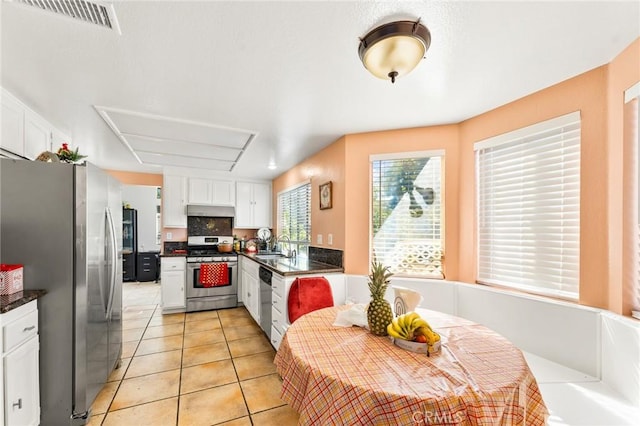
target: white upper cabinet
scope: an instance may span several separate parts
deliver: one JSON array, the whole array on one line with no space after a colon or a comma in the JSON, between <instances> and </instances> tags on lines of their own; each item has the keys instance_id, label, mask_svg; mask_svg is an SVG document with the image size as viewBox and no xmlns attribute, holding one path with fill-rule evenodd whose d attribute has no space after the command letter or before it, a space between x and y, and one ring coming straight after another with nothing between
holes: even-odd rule
<instances>
[{"instance_id":1,"label":"white upper cabinet","mask_svg":"<svg viewBox=\"0 0 640 426\"><path fill-rule=\"evenodd\" d=\"M211 205L226 205L233 206L235 203L235 182L230 180L224 180L204 178L194 178L192 177L188 179L188 204Z\"/></svg>"},{"instance_id":2,"label":"white upper cabinet","mask_svg":"<svg viewBox=\"0 0 640 426\"><path fill-rule=\"evenodd\" d=\"M57 129L41 116L33 111L7 91L2 88L2 114L1 118L2 128L0 147L9 152L33 160L41 153L45 151L56 152L64 142L71 144L71 139Z\"/></svg>"},{"instance_id":3,"label":"white upper cabinet","mask_svg":"<svg viewBox=\"0 0 640 426\"><path fill-rule=\"evenodd\" d=\"M43 118L29 110L25 111L24 138L24 156L29 159L33 160L38 157L39 154L45 151L51 151L51 134L52 136L51 126Z\"/></svg>"},{"instance_id":4,"label":"white upper cabinet","mask_svg":"<svg viewBox=\"0 0 640 426\"><path fill-rule=\"evenodd\" d=\"M0 146L4 149L16 155L24 156L24 106L15 98L3 89L1 101L2 108L1 113L1 135Z\"/></svg>"},{"instance_id":5,"label":"white upper cabinet","mask_svg":"<svg viewBox=\"0 0 640 426\"><path fill-rule=\"evenodd\" d=\"M186 203L187 178L182 176L164 175L163 180L162 196L163 204L162 216L163 220L163 227L187 228Z\"/></svg>"},{"instance_id":6,"label":"white upper cabinet","mask_svg":"<svg viewBox=\"0 0 640 426\"><path fill-rule=\"evenodd\" d=\"M271 228L272 225L271 220L272 213L271 202L272 198L271 191L271 185L267 183L245 182L236 182L236 206L234 226L238 228L255 228L266 227Z\"/></svg>"}]
</instances>

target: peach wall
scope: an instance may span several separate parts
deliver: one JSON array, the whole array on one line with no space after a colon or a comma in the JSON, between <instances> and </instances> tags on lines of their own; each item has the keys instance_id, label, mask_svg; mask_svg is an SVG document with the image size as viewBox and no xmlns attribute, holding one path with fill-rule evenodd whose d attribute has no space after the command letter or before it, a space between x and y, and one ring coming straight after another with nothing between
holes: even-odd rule
<instances>
[{"instance_id":1,"label":"peach wall","mask_svg":"<svg viewBox=\"0 0 640 426\"><path fill-rule=\"evenodd\" d=\"M461 180L466 183L459 195L462 227L460 231L461 264L460 279L467 282L474 282L476 278L475 209L475 173L473 144L480 140L578 110L581 114L581 201L580 218L581 224L580 247L581 254L580 271L580 303L598 307L606 307L608 278L606 265L607 251L607 175L606 160L607 156L606 135L607 120L605 104L607 85L607 67L600 67L468 120L460 124L461 146Z\"/></svg>"},{"instance_id":2,"label":"peach wall","mask_svg":"<svg viewBox=\"0 0 640 426\"><path fill-rule=\"evenodd\" d=\"M624 242L626 233L635 232L633 228L625 229L625 217L633 214L629 209L630 204L623 199L624 175L630 173L630 163L625 161L630 156L631 144L630 139L624 144L624 91L640 81L640 37L616 57L608 66L608 88L607 107L609 124L608 129L608 192L609 196L608 205L609 219L608 223L609 235L609 283L624 283L624 259L634 258L625 253ZM609 309L615 312L630 315L631 311L631 303L630 296L624 294L622 285L609 285ZM634 216L632 224L636 220Z\"/></svg>"},{"instance_id":3,"label":"peach wall","mask_svg":"<svg viewBox=\"0 0 640 426\"><path fill-rule=\"evenodd\" d=\"M306 181L311 181L311 226L312 240L311 245L321 247L345 250L345 174L345 138L343 137L332 144L278 177L272 182L273 202L274 232L278 233L277 214L277 194L282 191ZM332 181L333 193L331 209L319 210L319 185L323 184ZM328 246L327 239L327 234L333 234L333 244ZM322 234L323 244L317 244L317 234Z\"/></svg>"},{"instance_id":4,"label":"peach wall","mask_svg":"<svg viewBox=\"0 0 640 426\"><path fill-rule=\"evenodd\" d=\"M121 183L131 185L140 185L157 186L162 187L163 181L163 175L161 174L140 173L136 172L132 172L113 170L106 170L108 173L120 181Z\"/></svg>"},{"instance_id":5,"label":"peach wall","mask_svg":"<svg viewBox=\"0 0 640 426\"><path fill-rule=\"evenodd\" d=\"M423 128L418 128L346 135L346 190L347 196L345 202L345 239L348 243L345 253L345 272L352 274L367 274L369 269L371 244L370 155L379 154L418 151L445 150L444 168L445 172L444 193L445 258L444 267L445 276L449 279L457 280L458 262L458 224L459 212L457 196L459 167L458 160L458 130L456 124Z\"/></svg>"},{"instance_id":6,"label":"peach wall","mask_svg":"<svg viewBox=\"0 0 640 426\"><path fill-rule=\"evenodd\" d=\"M581 227L580 304L622 312L621 272L622 228L621 222L622 196L618 193L622 183L622 92L640 79L640 38L608 64L602 66L460 123L453 125L346 135L319 153L283 174L273 182L274 201L277 191L310 178L314 185L312 228L314 235L336 229L334 233L335 248L345 248L345 272L351 274L367 274L370 249L370 222L369 155L387 153L435 149L445 149L445 269L446 278L473 283L476 279L475 164L473 145L477 141L575 111L581 111ZM338 189L334 195L334 211L328 216L318 217L318 207L317 185L331 179L327 176L342 176L334 181Z\"/></svg>"}]
</instances>

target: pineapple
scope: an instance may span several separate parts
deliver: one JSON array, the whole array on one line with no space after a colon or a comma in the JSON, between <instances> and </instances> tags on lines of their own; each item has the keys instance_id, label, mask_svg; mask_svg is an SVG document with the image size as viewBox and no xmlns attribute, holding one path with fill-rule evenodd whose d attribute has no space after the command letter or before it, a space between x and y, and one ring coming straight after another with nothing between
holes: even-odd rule
<instances>
[{"instance_id":1,"label":"pineapple","mask_svg":"<svg viewBox=\"0 0 640 426\"><path fill-rule=\"evenodd\" d=\"M370 290L372 299L367 308L367 318L370 331L374 334L379 336L383 336L387 335L387 326L393 321L393 312L389 303L384 298L387 287L389 283L389 279L393 274L388 271L388 267L384 266L380 263L373 261L371 267L371 273L369 277L368 285Z\"/></svg>"}]
</instances>

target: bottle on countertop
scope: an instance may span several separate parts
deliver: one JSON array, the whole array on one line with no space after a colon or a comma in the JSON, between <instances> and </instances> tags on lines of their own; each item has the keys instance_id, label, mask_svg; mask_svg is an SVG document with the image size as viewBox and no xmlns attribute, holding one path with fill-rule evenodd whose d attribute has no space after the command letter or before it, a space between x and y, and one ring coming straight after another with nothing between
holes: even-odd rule
<instances>
[{"instance_id":1,"label":"bottle on countertop","mask_svg":"<svg viewBox=\"0 0 640 426\"><path fill-rule=\"evenodd\" d=\"M240 241L240 251L244 251L245 249L246 242L245 239L246 235L245 237L244 235Z\"/></svg>"},{"instance_id":2,"label":"bottle on countertop","mask_svg":"<svg viewBox=\"0 0 640 426\"><path fill-rule=\"evenodd\" d=\"M240 242L236 235L234 235L233 238L233 247L234 251L239 252L240 250Z\"/></svg>"}]
</instances>

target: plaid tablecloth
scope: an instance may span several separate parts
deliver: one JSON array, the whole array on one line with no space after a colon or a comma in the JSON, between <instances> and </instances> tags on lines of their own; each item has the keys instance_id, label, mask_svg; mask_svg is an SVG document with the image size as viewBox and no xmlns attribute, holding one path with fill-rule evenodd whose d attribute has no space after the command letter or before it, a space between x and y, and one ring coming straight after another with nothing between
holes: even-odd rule
<instances>
[{"instance_id":1,"label":"plaid tablecloth","mask_svg":"<svg viewBox=\"0 0 640 426\"><path fill-rule=\"evenodd\" d=\"M283 381L281 398L300 414L300 424L309 425L544 425L548 414L537 384L520 350L500 335L485 327L460 318L434 311L418 310L442 337L442 351L432 356L410 352L395 346L389 338L375 336L364 328L332 326L339 309L348 308L343 306L315 311L300 318L286 332L274 361Z\"/></svg>"}]
</instances>

